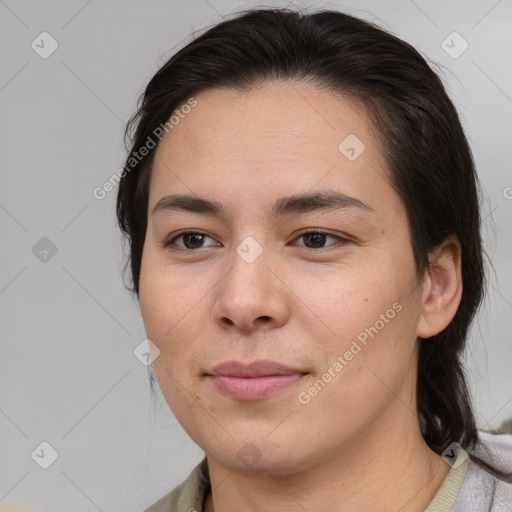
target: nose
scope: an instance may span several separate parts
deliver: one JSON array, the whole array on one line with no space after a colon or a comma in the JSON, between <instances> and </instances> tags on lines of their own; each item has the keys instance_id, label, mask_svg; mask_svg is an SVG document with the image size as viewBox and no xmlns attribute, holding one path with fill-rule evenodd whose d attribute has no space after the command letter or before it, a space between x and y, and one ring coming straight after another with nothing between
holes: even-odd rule
<instances>
[{"instance_id":1,"label":"nose","mask_svg":"<svg viewBox=\"0 0 512 512\"><path fill-rule=\"evenodd\" d=\"M285 324L289 317L289 305L287 299L287 287L284 283L284 276L279 275L280 271L273 268L271 255L265 247L254 260L245 256L242 243L240 252L234 251L227 263L228 269L216 288L216 294L213 307L213 314L216 323L223 328L233 328L247 332L259 328L267 330L279 327ZM249 248L254 251L254 246Z\"/></svg>"}]
</instances>

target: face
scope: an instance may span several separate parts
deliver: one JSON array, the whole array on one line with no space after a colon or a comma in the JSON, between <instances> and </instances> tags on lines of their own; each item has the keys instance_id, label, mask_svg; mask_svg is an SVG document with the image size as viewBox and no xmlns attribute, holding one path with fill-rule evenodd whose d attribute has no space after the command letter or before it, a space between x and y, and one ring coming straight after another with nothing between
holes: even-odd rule
<instances>
[{"instance_id":1,"label":"face","mask_svg":"<svg viewBox=\"0 0 512 512\"><path fill-rule=\"evenodd\" d=\"M157 149L150 183L148 221L140 277L140 305L147 336L160 352L152 364L163 395L182 427L207 454L226 467L242 470L267 468L288 473L317 464L385 425L400 393L414 395L417 328L421 312L421 294L413 257L405 207L390 184L380 145L368 117L355 101L304 83L274 82L243 93L225 89L211 89L196 95L197 105L164 136ZM202 200L189 201L163 198L180 195L193 196ZM218 364L239 362L220 369Z\"/></svg>"}]
</instances>

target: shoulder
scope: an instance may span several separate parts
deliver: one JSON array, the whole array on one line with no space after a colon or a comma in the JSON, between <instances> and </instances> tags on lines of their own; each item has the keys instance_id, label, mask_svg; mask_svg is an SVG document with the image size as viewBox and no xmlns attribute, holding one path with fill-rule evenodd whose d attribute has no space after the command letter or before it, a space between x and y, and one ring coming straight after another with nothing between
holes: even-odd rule
<instances>
[{"instance_id":1,"label":"shoulder","mask_svg":"<svg viewBox=\"0 0 512 512\"><path fill-rule=\"evenodd\" d=\"M481 437L482 444L471 451L465 478L456 501L452 510L454 512L480 511L491 512L512 512L512 435L508 434L500 435L494 435L483 433ZM494 468L499 470L505 474L504 478L499 478L478 464L470 456L474 455Z\"/></svg>"},{"instance_id":2,"label":"shoulder","mask_svg":"<svg viewBox=\"0 0 512 512\"><path fill-rule=\"evenodd\" d=\"M171 496L174 490L172 492L163 497L146 509L145 508L144 512L168 512L172 510L176 507L176 499Z\"/></svg>"},{"instance_id":3,"label":"shoulder","mask_svg":"<svg viewBox=\"0 0 512 512\"><path fill-rule=\"evenodd\" d=\"M144 512L172 512L176 510L180 510L180 502L186 501L186 496L190 495L189 489L189 485L187 482L188 478L169 493L150 506L150 507L144 510ZM187 512L188 508L183 509L183 511Z\"/></svg>"},{"instance_id":4,"label":"shoulder","mask_svg":"<svg viewBox=\"0 0 512 512\"><path fill-rule=\"evenodd\" d=\"M469 511L480 512L512 512L512 483L499 479L489 472L480 466L470 458L467 469L465 478L456 501L452 510L454 512L465 512Z\"/></svg>"},{"instance_id":5,"label":"shoulder","mask_svg":"<svg viewBox=\"0 0 512 512\"><path fill-rule=\"evenodd\" d=\"M168 494L163 497L143 511L145 512L202 512L202 504L209 487L209 482L207 468L207 461L205 457L192 471L184 481L176 487Z\"/></svg>"}]
</instances>

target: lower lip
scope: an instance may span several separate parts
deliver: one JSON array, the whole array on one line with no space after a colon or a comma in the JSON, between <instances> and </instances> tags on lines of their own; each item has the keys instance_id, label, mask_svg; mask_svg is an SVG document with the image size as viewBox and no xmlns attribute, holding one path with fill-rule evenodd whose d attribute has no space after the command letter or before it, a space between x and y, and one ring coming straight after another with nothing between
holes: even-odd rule
<instances>
[{"instance_id":1,"label":"lower lip","mask_svg":"<svg viewBox=\"0 0 512 512\"><path fill-rule=\"evenodd\" d=\"M304 374L288 374L286 375L273 375L257 377L239 377L220 375L211 375L209 377L218 390L227 395L233 398L241 400L260 400L270 396L279 391L296 382L302 378Z\"/></svg>"}]
</instances>

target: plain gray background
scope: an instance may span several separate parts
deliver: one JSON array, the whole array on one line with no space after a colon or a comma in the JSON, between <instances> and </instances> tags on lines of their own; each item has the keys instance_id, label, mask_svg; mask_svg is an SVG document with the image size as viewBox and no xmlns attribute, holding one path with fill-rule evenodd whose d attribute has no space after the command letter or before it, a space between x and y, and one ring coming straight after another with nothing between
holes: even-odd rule
<instances>
[{"instance_id":1,"label":"plain gray background","mask_svg":"<svg viewBox=\"0 0 512 512\"><path fill-rule=\"evenodd\" d=\"M145 337L137 301L124 289L122 275L124 256L114 213L116 189L99 201L92 193L124 164L123 129L146 83L168 57L192 38L191 33L213 24L236 9L254 6L290 6L289 2L252 3L223 0L159 1L48 1L0 0L0 41L3 49L0 72L1 158L0 217L1 232L0 301L2 348L0 362L0 503L31 503L37 510L59 512L140 511L174 488L202 458L202 452L183 431L158 393L155 404L151 400L147 368L132 353ZM425 57L435 62L466 128L486 196L483 212L485 243L496 273L490 276L489 296L472 332L467 362L480 427L496 428L512 416L512 346L510 336L512 309L512 174L512 117L512 4L511 0L453 1L350 1L340 2L295 2L299 6L336 8L376 22L416 47ZM51 452L42 442L48 442L59 455L51 466L42 470L34 453L46 458ZM39 53L51 50L51 40L40 33L47 31L59 46L47 59ZM461 36L451 36L452 56L443 49L443 41L455 31ZM468 49L454 58L467 41Z\"/></svg>"}]
</instances>

